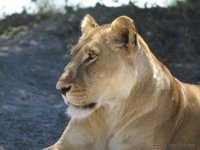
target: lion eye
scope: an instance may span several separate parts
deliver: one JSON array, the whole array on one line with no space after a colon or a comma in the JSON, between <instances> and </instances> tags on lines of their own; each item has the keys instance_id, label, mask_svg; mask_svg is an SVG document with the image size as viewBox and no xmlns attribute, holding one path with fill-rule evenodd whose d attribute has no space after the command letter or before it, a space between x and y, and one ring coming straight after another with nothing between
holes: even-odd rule
<instances>
[{"instance_id":1,"label":"lion eye","mask_svg":"<svg viewBox=\"0 0 200 150\"><path fill-rule=\"evenodd\" d=\"M94 59L98 56L95 54L90 53L88 54L89 58L90 59Z\"/></svg>"},{"instance_id":2,"label":"lion eye","mask_svg":"<svg viewBox=\"0 0 200 150\"><path fill-rule=\"evenodd\" d=\"M88 53L88 56L86 60L85 61L87 65L93 62L97 59L97 54L93 53Z\"/></svg>"}]
</instances>

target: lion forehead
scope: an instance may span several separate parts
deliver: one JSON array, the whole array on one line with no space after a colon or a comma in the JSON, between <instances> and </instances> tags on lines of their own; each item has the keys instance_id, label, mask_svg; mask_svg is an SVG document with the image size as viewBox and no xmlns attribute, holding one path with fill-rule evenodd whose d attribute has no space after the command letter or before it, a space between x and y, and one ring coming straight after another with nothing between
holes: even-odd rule
<instances>
[{"instance_id":1,"label":"lion forehead","mask_svg":"<svg viewBox=\"0 0 200 150\"><path fill-rule=\"evenodd\" d=\"M107 40L107 33L109 26L110 25L105 25L94 29L91 31L84 34L80 37L78 42L71 50L71 55L73 55L77 54L80 49L87 45L89 47L91 47L95 45L96 43L101 44L106 44L102 42L106 40Z\"/></svg>"}]
</instances>

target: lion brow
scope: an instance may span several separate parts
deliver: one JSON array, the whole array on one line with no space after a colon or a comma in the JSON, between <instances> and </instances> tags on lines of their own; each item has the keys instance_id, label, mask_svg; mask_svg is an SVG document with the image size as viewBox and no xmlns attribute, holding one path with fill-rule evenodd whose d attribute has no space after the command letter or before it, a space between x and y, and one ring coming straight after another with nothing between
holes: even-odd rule
<instances>
[{"instance_id":1,"label":"lion brow","mask_svg":"<svg viewBox=\"0 0 200 150\"><path fill-rule=\"evenodd\" d=\"M74 56L75 56L84 45L84 43L87 43L90 39L90 37L86 38L84 38L82 42L78 43L73 47L72 47L71 51L71 55Z\"/></svg>"},{"instance_id":2,"label":"lion brow","mask_svg":"<svg viewBox=\"0 0 200 150\"><path fill-rule=\"evenodd\" d=\"M81 48L81 46L79 45L74 45L76 46L72 47L71 52L71 56L75 56L79 51Z\"/></svg>"}]
</instances>

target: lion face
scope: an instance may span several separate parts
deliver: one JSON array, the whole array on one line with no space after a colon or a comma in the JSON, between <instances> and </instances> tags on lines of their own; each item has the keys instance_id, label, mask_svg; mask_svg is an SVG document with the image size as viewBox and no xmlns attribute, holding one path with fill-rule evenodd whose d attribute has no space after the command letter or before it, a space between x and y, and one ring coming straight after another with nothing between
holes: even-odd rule
<instances>
[{"instance_id":1,"label":"lion face","mask_svg":"<svg viewBox=\"0 0 200 150\"><path fill-rule=\"evenodd\" d=\"M61 91L63 97L65 101L68 105L68 114L73 117L79 118L85 117L92 113L94 110L103 105L110 105L116 104L118 99L124 99L129 96L129 94L134 82L134 75L135 73L131 67L132 60L130 58L134 55L134 51L137 47L135 35L136 35L135 28L132 20L126 17L120 17L113 21L111 24L103 26L99 26L91 16L87 15L83 20L81 25L82 31L82 35L78 43L72 48L71 53L71 60L65 68L63 73L59 79L57 83L56 88Z\"/></svg>"}]
</instances>

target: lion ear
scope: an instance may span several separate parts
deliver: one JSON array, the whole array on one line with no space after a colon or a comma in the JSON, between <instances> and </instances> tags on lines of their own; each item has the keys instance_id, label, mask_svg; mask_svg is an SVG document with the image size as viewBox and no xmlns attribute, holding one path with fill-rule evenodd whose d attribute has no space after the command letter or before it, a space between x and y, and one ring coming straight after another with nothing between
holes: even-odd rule
<instances>
[{"instance_id":1,"label":"lion ear","mask_svg":"<svg viewBox=\"0 0 200 150\"><path fill-rule=\"evenodd\" d=\"M115 40L122 42L128 47L128 50L129 52L136 48L139 48L138 36L135 28L134 21L130 18L126 16L121 16L117 18L111 23L111 31L114 36L115 36Z\"/></svg>"},{"instance_id":2,"label":"lion ear","mask_svg":"<svg viewBox=\"0 0 200 150\"><path fill-rule=\"evenodd\" d=\"M81 25L81 29L82 33L83 34L98 26L99 26L96 22L94 18L92 16L88 15L86 15L82 21Z\"/></svg>"}]
</instances>

